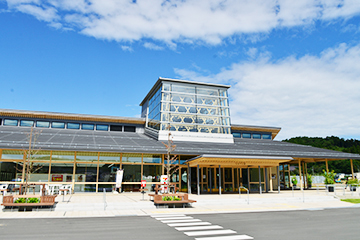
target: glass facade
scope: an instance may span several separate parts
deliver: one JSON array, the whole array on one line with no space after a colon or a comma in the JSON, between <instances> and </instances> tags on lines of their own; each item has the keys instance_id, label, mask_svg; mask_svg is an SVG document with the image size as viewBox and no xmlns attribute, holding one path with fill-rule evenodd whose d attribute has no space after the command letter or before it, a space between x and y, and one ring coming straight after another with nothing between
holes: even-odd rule
<instances>
[{"instance_id":1,"label":"glass facade","mask_svg":"<svg viewBox=\"0 0 360 240\"><path fill-rule=\"evenodd\" d=\"M149 100L148 117L148 127L158 130L164 130L190 132L215 133L230 134L230 118L229 107L226 89L209 86L200 86L192 84L176 83L171 83L163 82L162 86L156 92Z\"/></svg>"}]
</instances>

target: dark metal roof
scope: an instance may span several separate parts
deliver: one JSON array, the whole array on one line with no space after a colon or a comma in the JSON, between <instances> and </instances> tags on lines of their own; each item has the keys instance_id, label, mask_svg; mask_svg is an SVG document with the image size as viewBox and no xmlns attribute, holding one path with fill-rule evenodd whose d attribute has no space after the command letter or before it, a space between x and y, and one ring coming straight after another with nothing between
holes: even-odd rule
<instances>
[{"instance_id":1,"label":"dark metal roof","mask_svg":"<svg viewBox=\"0 0 360 240\"><path fill-rule=\"evenodd\" d=\"M160 85L160 83L164 81L181 83L185 83L192 84L209 86L225 88L230 88L230 86L229 85L217 84L200 82L185 80L177 79L165 78L159 77L157 81L139 105L142 106L146 101L148 99L153 95Z\"/></svg>"},{"instance_id":2,"label":"dark metal roof","mask_svg":"<svg viewBox=\"0 0 360 240\"><path fill-rule=\"evenodd\" d=\"M119 132L109 132L62 129L43 129L37 141L37 147L46 150L81 151L109 152L164 153L166 152L162 142L148 137L142 133ZM338 159L360 159L360 155L347 153L284 142L268 140L242 139L235 139L234 144L211 143L195 142L174 142L177 146L174 154L199 155L205 154L220 155L238 155L275 156L299 158ZM30 132L30 128L20 127L0 126L0 148L5 149L26 149L28 146L27 134Z\"/></svg>"},{"instance_id":3,"label":"dark metal roof","mask_svg":"<svg viewBox=\"0 0 360 240\"><path fill-rule=\"evenodd\" d=\"M113 123L111 122L118 123L141 124L145 124L145 118L125 117L110 116L98 115L85 114L63 113L56 112L34 111L21 110L5 109L0 109L0 116L5 117L16 117L20 118L41 119L47 119L69 121L89 121L96 122Z\"/></svg>"}]
</instances>

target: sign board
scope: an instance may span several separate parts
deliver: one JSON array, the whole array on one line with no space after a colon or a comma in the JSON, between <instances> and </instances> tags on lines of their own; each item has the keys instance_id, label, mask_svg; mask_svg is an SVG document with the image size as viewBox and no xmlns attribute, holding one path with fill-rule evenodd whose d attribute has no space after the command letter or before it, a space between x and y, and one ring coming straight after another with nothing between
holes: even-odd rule
<instances>
[{"instance_id":1,"label":"sign board","mask_svg":"<svg viewBox=\"0 0 360 240\"><path fill-rule=\"evenodd\" d=\"M141 187L144 187L142 188L146 187L146 180L142 180L141 183Z\"/></svg>"},{"instance_id":2,"label":"sign board","mask_svg":"<svg viewBox=\"0 0 360 240\"><path fill-rule=\"evenodd\" d=\"M62 182L63 180L63 175L52 175L52 182Z\"/></svg>"},{"instance_id":3,"label":"sign board","mask_svg":"<svg viewBox=\"0 0 360 240\"><path fill-rule=\"evenodd\" d=\"M123 169L120 169L116 171L116 188L121 188L123 176Z\"/></svg>"},{"instance_id":4,"label":"sign board","mask_svg":"<svg viewBox=\"0 0 360 240\"><path fill-rule=\"evenodd\" d=\"M162 184L160 192L162 193L166 193L168 192L168 188L167 183L168 185L168 179L167 175L161 175L160 182Z\"/></svg>"}]
</instances>

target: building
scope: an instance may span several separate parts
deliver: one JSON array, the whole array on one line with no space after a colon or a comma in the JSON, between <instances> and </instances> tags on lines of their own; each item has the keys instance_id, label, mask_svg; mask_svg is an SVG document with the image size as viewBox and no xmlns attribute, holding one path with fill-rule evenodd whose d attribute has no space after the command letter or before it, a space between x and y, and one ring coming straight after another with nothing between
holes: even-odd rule
<instances>
[{"instance_id":1,"label":"building","mask_svg":"<svg viewBox=\"0 0 360 240\"><path fill-rule=\"evenodd\" d=\"M141 118L116 117L80 114L72 114L0 109L0 183L10 183L16 179L23 179L24 152L29 146L28 134L32 130L39 133L34 149L40 149L33 161L35 166L41 168L30 176L30 182L61 183L71 183L75 192L85 192L112 191L115 180L116 169L124 169L123 191L135 191L140 188L141 180L146 180L148 188L160 181L160 177L164 172L164 165L166 149L162 143L167 141L170 132L176 147L174 152L178 157L179 170L172 176L171 181L177 183L181 191L221 193L222 192L237 192L240 186L250 189L253 193L290 188L290 164L297 164L301 169L305 169L306 163L347 159L360 159L360 155L346 153L277 141L274 139L281 129L276 127L238 125L231 123L227 90L230 86L160 78L140 104L142 108Z\"/></svg>"}]
</instances>

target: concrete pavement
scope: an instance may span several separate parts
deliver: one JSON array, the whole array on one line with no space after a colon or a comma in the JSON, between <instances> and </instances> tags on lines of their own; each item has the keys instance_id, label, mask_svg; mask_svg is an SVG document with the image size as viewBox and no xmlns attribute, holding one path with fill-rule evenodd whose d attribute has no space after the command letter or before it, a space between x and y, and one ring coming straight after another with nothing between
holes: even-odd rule
<instances>
[{"instance_id":1,"label":"concrete pavement","mask_svg":"<svg viewBox=\"0 0 360 240\"><path fill-rule=\"evenodd\" d=\"M143 201L142 193L123 193L119 194L107 193L78 193L71 195L66 195L63 202L63 195L56 198L57 203L55 208L52 212L48 209L41 209L30 212L18 212L16 208L12 211L7 209L0 212L0 218L62 218L85 217L133 216L139 216L159 214L193 214L216 213L245 212L274 211L301 210L315 210L327 208L360 207L357 205L340 201L340 197L360 197L358 192L354 193L347 192L343 193L328 193L324 190L306 190L302 193L299 189L298 191L281 191L280 194L276 192L259 194L250 194L249 197L245 194L224 194L220 195L216 194L211 194L200 195L190 194L188 198L198 201L188 208L156 208L146 193Z\"/></svg>"}]
</instances>

